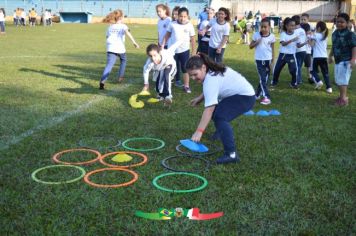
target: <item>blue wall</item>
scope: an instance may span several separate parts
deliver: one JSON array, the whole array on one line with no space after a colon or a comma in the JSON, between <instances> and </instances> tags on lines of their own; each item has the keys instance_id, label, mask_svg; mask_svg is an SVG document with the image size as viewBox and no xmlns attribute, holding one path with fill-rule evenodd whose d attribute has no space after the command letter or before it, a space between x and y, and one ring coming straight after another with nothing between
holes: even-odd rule
<instances>
[{"instance_id":1,"label":"blue wall","mask_svg":"<svg viewBox=\"0 0 356 236\"><path fill-rule=\"evenodd\" d=\"M129 17L145 17L152 18L157 17L155 10L155 6L160 3L164 3L168 2L168 4L171 9L175 6L187 6L190 11L190 16L195 19L202 10L207 1L208 0L170 0L166 1L152 0L135 0L137 1L129 0L81 0L39 0L0 0L0 7L4 7L7 15L12 15L14 11L17 7L24 8L27 13L31 8L35 8L38 13L42 12L42 9L51 9L53 14L59 15L59 11L70 12L92 12L94 16L103 16L107 14L111 11L117 9L123 10L125 15Z\"/></svg>"}]
</instances>

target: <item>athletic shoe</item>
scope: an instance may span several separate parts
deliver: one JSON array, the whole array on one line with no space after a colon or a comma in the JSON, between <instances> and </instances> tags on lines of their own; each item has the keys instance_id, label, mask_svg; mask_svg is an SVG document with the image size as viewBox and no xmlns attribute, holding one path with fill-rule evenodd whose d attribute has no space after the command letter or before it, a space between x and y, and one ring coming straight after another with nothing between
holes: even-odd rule
<instances>
[{"instance_id":1,"label":"athletic shoe","mask_svg":"<svg viewBox=\"0 0 356 236\"><path fill-rule=\"evenodd\" d=\"M165 97L163 102L164 104L164 106L170 106L172 103L172 98L168 97Z\"/></svg>"},{"instance_id":2,"label":"athletic shoe","mask_svg":"<svg viewBox=\"0 0 356 236\"><path fill-rule=\"evenodd\" d=\"M219 158L217 159L216 163L219 164L221 164L236 163L240 162L240 160L239 156L237 152L232 152L234 153L230 153L230 155L225 154Z\"/></svg>"},{"instance_id":3,"label":"athletic shoe","mask_svg":"<svg viewBox=\"0 0 356 236\"><path fill-rule=\"evenodd\" d=\"M190 94L191 93L191 89L189 87L183 86L183 89L185 92Z\"/></svg>"},{"instance_id":4,"label":"athletic shoe","mask_svg":"<svg viewBox=\"0 0 356 236\"><path fill-rule=\"evenodd\" d=\"M101 90L105 90L104 89L105 84L104 83L100 83L99 85L99 89Z\"/></svg>"},{"instance_id":5,"label":"athletic shoe","mask_svg":"<svg viewBox=\"0 0 356 236\"><path fill-rule=\"evenodd\" d=\"M262 98L261 102L259 103L263 105L267 105L271 104L271 100L269 98L265 97L263 98Z\"/></svg>"},{"instance_id":6,"label":"athletic shoe","mask_svg":"<svg viewBox=\"0 0 356 236\"><path fill-rule=\"evenodd\" d=\"M323 85L323 83L324 82L320 81L316 83L315 89L319 90L319 88L320 90Z\"/></svg>"},{"instance_id":7,"label":"athletic shoe","mask_svg":"<svg viewBox=\"0 0 356 236\"><path fill-rule=\"evenodd\" d=\"M255 100L260 100L261 96L260 94L259 96L255 96Z\"/></svg>"},{"instance_id":8,"label":"athletic shoe","mask_svg":"<svg viewBox=\"0 0 356 236\"><path fill-rule=\"evenodd\" d=\"M326 91L327 93L331 94L332 92L332 88L330 87L331 88L327 88Z\"/></svg>"},{"instance_id":9,"label":"athletic shoe","mask_svg":"<svg viewBox=\"0 0 356 236\"><path fill-rule=\"evenodd\" d=\"M299 90L297 89L299 89L298 85L292 85L290 82L289 86L293 89Z\"/></svg>"}]
</instances>

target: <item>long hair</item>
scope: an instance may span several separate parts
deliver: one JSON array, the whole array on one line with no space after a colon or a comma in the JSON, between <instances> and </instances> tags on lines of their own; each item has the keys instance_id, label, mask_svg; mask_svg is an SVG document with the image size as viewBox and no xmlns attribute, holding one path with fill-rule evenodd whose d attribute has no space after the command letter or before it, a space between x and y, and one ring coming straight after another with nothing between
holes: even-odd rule
<instances>
[{"instance_id":1,"label":"long hair","mask_svg":"<svg viewBox=\"0 0 356 236\"><path fill-rule=\"evenodd\" d=\"M299 15L296 15L292 16L292 19L295 21L296 25L300 25L300 16Z\"/></svg>"},{"instance_id":2,"label":"long hair","mask_svg":"<svg viewBox=\"0 0 356 236\"><path fill-rule=\"evenodd\" d=\"M195 56L190 57L186 64L186 69L188 70L201 69L204 64L207 68L207 72L209 72L213 73L213 75L223 74L226 70L226 66L222 64L219 64L215 62L205 54L204 53L200 53L197 55L193 55Z\"/></svg>"},{"instance_id":3,"label":"long hair","mask_svg":"<svg viewBox=\"0 0 356 236\"><path fill-rule=\"evenodd\" d=\"M156 6L156 10L157 12L158 8L163 8L161 9L165 10L166 16L170 16L170 10L168 6L164 4L159 4L157 5Z\"/></svg>"},{"instance_id":4,"label":"long hair","mask_svg":"<svg viewBox=\"0 0 356 236\"><path fill-rule=\"evenodd\" d=\"M231 21L230 12L227 8L222 7L217 11L223 11L224 12L226 16L225 19L227 22Z\"/></svg>"},{"instance_id":5,"label":"long hair","mask_svg":"<svg viewBox=\"0 0 356 236\"><path fill-rule=\"evenodd\" d=\"M295 22L295 20L289 17L288 17L284 19L283 24L283 31L287 32L287 25L292 22Z\"/></svg>"},{"instance_id":6,"label":"long hair","mask_svg":"<svg viewBox=\"0 0 356 236\"><path fill-rule=\"evenodd\" d=\"M321 31L324 37L323 36L323 40L327 39L328 35L328 31L329 31L327 27L325 22L321 21L319 21L316 26L316 29L320 28Z\"/></svg>"},{"instance_id":7,"label":"long hair","mask_svg":"<svg viewBox=\"0 0 356 236\"><path fill-rule=\"evenodd\" d=\"M115 24L118 20L122 19L123 15L123 11L119 9L117 9L110 13L104 18L103 22L106 23Z\"/></svg>"}]
</instances>

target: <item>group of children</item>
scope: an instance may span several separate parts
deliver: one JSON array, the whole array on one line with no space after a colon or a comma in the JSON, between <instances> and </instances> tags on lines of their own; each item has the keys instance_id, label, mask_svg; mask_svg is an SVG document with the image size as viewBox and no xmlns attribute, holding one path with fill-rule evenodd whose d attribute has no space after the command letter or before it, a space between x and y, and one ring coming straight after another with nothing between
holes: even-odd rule
<instances>
[{"instance_id":1,"label":"group of children","mask_svg":"<svg viewBox=\"0 0 356 236\"><path fill-rule=\"evenodd\" d=\"M19 26L26 26L27 24L26 20L27 16L26 11L22 8L17 8L15 11L14 9L13 18L14 25ZM52 16L51 9L45 9L41 17L41 21L44 26L52 26ZM37 22L38 15L35 9L33 7L28 13L28 24L30 27L35 26L36 26Z\"/></svg>"},{"instance_id":2,"label":"group of children","mask_svg":"<svg viewBox=\"0 0 356 236\"><path fill-rule=\"evenodd\" d=\"M196 130L191 137L194 142L199 142L210 121L213 120L216 131L210 138L222 140L224 148L224 154L216 160L218 164L232 163L240 161L235 142L231 121L254 107L256 99L262 98L261 104L267 105L271 103L268 87L269 74L273 71L271 86L275 87L278 83L281 70L287 63L291 77L290 86L295 89L302 83L301 70L304 61L310 62L311 55L313 59L310 81L314 83L318 90L323 85L318 75L318 68L321 69L328 93L332 93L328 72L327 57L330 62L335 61L335 82L339 87L340 95L336 101L336 105L343 106L348 104L347 87L351 74L351 67L356 66L356 36L346 28L350 17L344 13L339 14L337 20L337 29L332 36L332 48L328 57L327 54L327 42L328 30L324 21L319 21L316 26L316 32L312 35L310 26L307 22L306 15L302 15L302 24L299 16L287 17L283 23L283 31L280 36L280 46L279 55L274 66L274 46L276 39L270 29L270 21L266 19L261 20L260 32L255 32L249 48L255 48L255 59L260 80L256 92L248 81L239 73L221 63L230 30L229 25L230 15L227 9L220 8L216 18L213 18L213 12L208 12L207 22L201 22L200 32L199 52L195 55L195 35L193 26L189 20L189 10L184 7L173 9L172 20L169 16L169 7L160 3L156 8L159 18L157 43L150 44L145 50L148 57L143 69L144 85L142 94L148 93L149 85L149 73L153 70L153 78L156 82L156 90L160 99L169 104L172 103L171 81L180 69L183 74L183 89L190 94L189 77L203 85L203 93L192 100L190 105L195 106L204 100L205 108ZM104 89L105 82L118 56L121 61L118 77L119 81L123 81L126 62L124 40L126 34L138 49L138 46L127 27L122 21L123 15L122 11L118 10L109 14L103 22L111 23L107 32L107 63L100 82L100 89Z\"/></svg>"}]
</instances>

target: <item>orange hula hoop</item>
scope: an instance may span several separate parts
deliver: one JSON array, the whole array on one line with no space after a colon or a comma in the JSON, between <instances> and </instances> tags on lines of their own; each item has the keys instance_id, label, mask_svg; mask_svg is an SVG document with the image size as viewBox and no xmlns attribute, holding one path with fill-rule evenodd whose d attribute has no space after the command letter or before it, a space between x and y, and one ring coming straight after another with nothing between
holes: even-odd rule
<instances>
[{"instance_id":1,"label":"orange hula hoop","mask_svg":"<svg viewBox=\"0 0 356 236\"><path fill-rule=\"evenodd\" d=\"M130 168L144 165L148 160L147 156L141 153L129 151L119 151L117 152L113 152L105 154L100 157L99 162L106 166L116 168ZM106 162L105 161L104 159L109 156L117 154L126 154L126 153L130 154L134 154L139 156L143 158L143 161L135 164L123 166L110 164Z\"/></svg>"},{"instance_id":2,"label":"orange hula hoop","mask_svg":"<svg viewBox=\"0 0 356 236\"><path fill-rule=\"evenodd\" d=\"M122 168L101 168L103 169L98 169L87 173L84 177L84 182L93 187L104 188L115 188L124 187L130 185L131 185L138 180L138 174L135 172L131 170ZM127 172L133 175L133 179L125 183L108 185L104 184L97 184L90 181L89 177L94 174L101 172L105 172L103 171L122 171Z\"/></svg>"},{"instance_id":3,"label":"orange hula hoop","mask_svg":"<svg viewBox=\"0 0 356 236\"><path fill-rule=\"evenodd\" d=\"M95 162L99 160L101 156L101 153L97 151L92 149L78 148L76 149L70 149L59 152L55 154L54 155L52 158L54 162L62 164L73 165L81 165L90 164ZM75 152L78 151L84 151L91 152L97 155L96 158L88 161L80 162L66 162L59 160L59 158L62 154L70 152Z\"/></svg>"}]
</instances>

